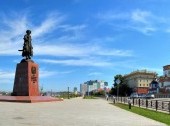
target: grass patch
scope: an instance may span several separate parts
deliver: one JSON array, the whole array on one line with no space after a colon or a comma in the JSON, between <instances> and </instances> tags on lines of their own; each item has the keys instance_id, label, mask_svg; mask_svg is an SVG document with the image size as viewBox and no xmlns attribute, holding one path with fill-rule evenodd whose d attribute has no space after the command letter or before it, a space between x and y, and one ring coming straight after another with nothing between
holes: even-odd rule
<instances>
[{"instance_id":1,"label":"grass patch","mask_svg":"<svg viewBox=\"0 0 170 126\"><path fill-rule=\"evenodd\" d=\"M165 113L155 111L143 108L139 108L139 107L132 106L130 110L129 107L127 104L115 103L117 104L112 104L118 107L134 113L141 115L154 120L164 123L168 125L170 125L170 115Z\"/></svg>"}]
</instances>

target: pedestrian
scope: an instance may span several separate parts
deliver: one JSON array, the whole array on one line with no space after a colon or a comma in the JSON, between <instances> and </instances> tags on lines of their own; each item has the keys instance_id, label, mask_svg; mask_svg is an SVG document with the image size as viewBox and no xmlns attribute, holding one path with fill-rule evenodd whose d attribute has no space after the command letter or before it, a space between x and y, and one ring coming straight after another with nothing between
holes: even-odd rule
<instances>
[{"instance_id":1,"label":"pedestrian","mask_svg":"<svg viewBox=\"0 0 170 126\"><path fill-rule=\"evenodd\" d=\"M106 97L107 102L109 97L107 94Z\"/></svg>"}]
</instances>

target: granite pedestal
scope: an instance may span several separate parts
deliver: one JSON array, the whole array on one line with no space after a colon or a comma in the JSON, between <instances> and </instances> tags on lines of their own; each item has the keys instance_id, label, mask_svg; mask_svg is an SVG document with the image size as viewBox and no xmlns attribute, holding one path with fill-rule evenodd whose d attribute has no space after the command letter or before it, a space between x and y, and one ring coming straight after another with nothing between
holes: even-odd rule
<instances>
[{"instance_id":1,"label":"granite pedestal","mask_svg":"<svg viewBox=\"0 0 170 126\"><path fill-rule=\"evenodd\" d=\"M22 60L21 62L17 64L15 76L14 85L13 89L12 96L0 96L0 101L13 102L24 102L28 103L39 102L43 102L58 101L62 101L62 99L59 99L48 96L40 96L39 87L39 82L38 84L39 78L39 73L38 64L35 63L31 60Z\"/></svg>"}]
</instances>

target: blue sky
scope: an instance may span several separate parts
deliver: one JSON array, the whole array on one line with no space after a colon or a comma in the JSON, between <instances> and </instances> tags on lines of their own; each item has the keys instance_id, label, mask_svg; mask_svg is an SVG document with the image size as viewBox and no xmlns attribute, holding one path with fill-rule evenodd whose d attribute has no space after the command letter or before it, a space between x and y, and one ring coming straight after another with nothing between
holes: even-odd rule
<instances>
[{"instance_id":1,"label":"blue sky","mask_svg":"<svg viewBox=\"0 0 170 126\"><path fill-rule=\"evenodd\" d=\"M146 69L150 71L154 71L161 75L163 74L162 67L170 63L170 17L169 0L97 0L19 0L13 1L9 0L0 1L0 38L0 90L12 91L16 66L22 59L21 53L16 50L22 49L23 41L23 37L27 29L32 30L32 42L34 54L33 59L39 66L40 73L39 84L46 90L51 90L58 91L67 90L68 85L72 90L75 86L79 88L80 83L90 80L104 80L109 82L109 88L112 85L114 76L117 74L126 74L138 69Z\"/></svg>"}]
</instances>

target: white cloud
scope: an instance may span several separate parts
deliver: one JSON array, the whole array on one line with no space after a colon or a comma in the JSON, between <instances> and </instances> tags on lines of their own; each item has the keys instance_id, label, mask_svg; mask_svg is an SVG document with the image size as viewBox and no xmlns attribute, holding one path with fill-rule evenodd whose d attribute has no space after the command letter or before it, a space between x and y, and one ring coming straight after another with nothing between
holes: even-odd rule
<instances>
[{"instance_id":1,"label":"white cloud","mask_svg":"<svg viewBox=\"0 0 170 126\"><path fill-rule=\"evenodd\" d=\"M132 29L136 31L140 32L146 35L150 35L154 32L158 30L157 29L151 26L152 27L148 26L136 26L138 27L134 26L135 27L131 26L131 30Z\"/></svg>"},{"instance_id":2,"label":"white cloud","mask_svg":"<svg viewBox=\"0 0 170 126\"><path fill-rule=\"evenodd\" d=\"M41 22L41 25L39 26L35 26L32 21L27 18L27 13L21 14L22 15L16 14L14 12L14 15L4 16L3 16L1 21L0 19L0 25L4 27L1 29L0 30L0 39L1 37L0 46L0 55L17 55L20 53L16 51L19 49L22 49L23 43L23 37L27 29L32 29L33 35L31 36L35 37L34 39L38 37L41 37L48 33L52 32L61 21L64 20L64 17L57 14L56 15L52 14L49 14L45 20Z\"/></svg>"},{"instance_id":3,"label":"white cloud","mask_svg":"<svg viewBox=\"0 0 170 126\"><path fill-rule=\"evenodd\" d=\"M15 72L14 71L0 70L0 83L3 84L14 84L15 74ZM65 74L69 74L73 72L74 71L64 71L60 72L47 70L43 69L40 68L39 75L39 79L45 78L58 75Z\"/></svg>"},{"instance_id":4,"label":"white cloud","mask_svg":"<svg viewBox=\"0 0 170 126\"><path fill-rule=\"evenodd\" d=\"M114 49L112 50L105 50L98 52L99 55L108 56L117 56L124 57L133 56L133 51L129 50L122 50Z\"/></svg>"},{"instance_id":5,"label":"white cloud","mask_svg":"<svg viewBox=\"0 0 170 126\"><path fill-rule=\"evenodd\" d=\"M56 75L56 72L52 71L42 70L40 69L39 73L39 77L42 78L50 77L51 76Z\"/></svg>"},{"instance_id":6,"label":"white cloud","mask_svg":"<svg viewBox=\"0 0 170 126\"><path fill-rule=\"evenodd\" d=\"M21 16L18 13L16 17L15 14L12 19L10 18L5 17L4 20L0 21L0 25L1 24L7 27L7 29L0 30L0 36L1 40L0 45L0 55L21 55L21 52L16 51L19 49L22 49L23 43L23 36L25 33L25 31L29 26L32 30L32 37L34 40L33 47L34 55L39 55L60 56L64 56L79 57L84 56L82 57L95 56L131 56L133 55L132 51L128 50L124 50L112 49L113 50L101 47L103 46L92 44L94 43L86 44L73 44L75 45L69 43L70 38L74 38L74 42L75 41L77 40L75 38L81 37L80 36L81 31L85 29L87 26L86 24L78 25L68 25L62 24L65 19L65 17L60 15L59 13L54 14L50 14L41 22L41 25L36 26L32 21L27 19L27 13L26 13ZM69 31L70 32L75 32L76 35L70 36L62 35L66 37L59 37L56 41L51 43L51 39L49 39L47 43L46 40L46 34L53 32L58 28L66 33ZM57 42L59 43L61 44L57 44ZM62 43L59 42L61 41Z\"/></svg>"},{"instance_id":7,"label":"white cloud","mask_svg":"<svg viewBox=\"0 0 170 126\"><path fill-rule=\"evenodd\" d=\"M35 55L43 55L58 56L74 56L76 57L79 56L77 57L82 56L87 56L88 54L87 50L85 49L87 48L83 48L78 46L67 44L52 45L46 44L48 45L36 45L34 46L34 50L36 50L35 53Z\"/></svg>"},{"instance_id":8,"label":"white cloud","mask_svg":"<svg viewBox=\"0 0 170 126\"><path fill-rule=\"evenodd\" d=\"M16 54L16 50L18 50L17 46L18 48L21 40L22 42L22 36L21 36L24 32L25 34L25 30L27 26L26 27L26 22L27 22L25 17L22 17L20 20L14 19L10 21L6 19L4 19L4 24L1 23L3 22L1 19L0 24L0 25L2 24L3 25L8 27L6 30L5 28L0 30L0 39L1 37L0 46L0 55L8 55L12 54L14 55Z\"/></svg>"},{"instance_id":9,"label":"white cloud","mask_svg":"<svg viewBox=\"0 0 170 126\"><path fill-rule=\"evenodd\" d=\"M87 75L92 76L98 76L104 74L100 72L92 72Z\"/></svg>"},{"instance_id":10,"label":"white cloud","mask_svg":"<svg viewBox=\"0 0 170 126\"><path fill-rule=\"evenodd\" d=\"M15 73L12 71L0 70L0 83L3 84L14 84Z\"/></svg>"},{"instance_id":11,"label":"white cloud","mask_svg":"<svg viewBox=\"0 0 170 126\"><path fill-rule=\"evenodd\" d=\"M7 36L7 40L16 38L23 34L24 31L25 33L25 31L29 26L29 20L28 20L26 15L24 14L23 13L21 17L20 15L13 12L12 14L7 16L1 17L3 19L0 21L0 25L3 25L4 27L4 29L1 29L0 32L1 34L0 35L4 38L6 36Z\"/></svg>"},{"instance_id":12,"label":"white cloud","mask_svg":"<svg viewBox=\"0 0 170 126\"><path fill-rule=\"evenodd\" d=\"M0 36L2 41L0 43L0 55L21 55L21 52L17 52L18 49L22 49L23 43L23 36L25 33L25 31L28 27L32 29L32 37L34 40L33 47L34 55L39 56L59 56L66 57L69 59L61 60L49 59L45 59L39 60L43 62L73 66L93 66L102 67L114 65L107 60L110 59L116 56L121 57L126 57L133 56L133 51L129 50L114 49L112 48L105 47L99 44L98 41L94 43L92 42L85 42L80 44L80 40L75 38L80 38L82 31L86 29L88 25L84 24L76 25L64 24L65 17L60 15L61 14L55 13L57 14L49 14L45 19L41 21L41 25L35 25L32 21L27 19L27 14L20 16L15 16L18 17L12 20L9 18L5 18L5 21L1 22L0 20L0 24L6 25L9 28L7 29L0 30ZM47 38L50 32L54 33L57 28L58 30L65 35L63 35L59 37L51 38L47 41L46 36ZM44 77L52 76L59 73L57 73L52 71L39 71L41 72L41 76ZM68 32L72 33L76 33L75 34L71 36L67 35ZM74 39L74 44L70 42L71 38L72 40ZM112 39L113 41L113 38L107 38L108 40Z\"/></svg>"},{"instance_id":13,"label":"white cloud","mask_svg":"<svg viewBox=\"0 0 170 126\"><path fill-rule=\"evenodd\" d=\"M58 15L60 14L49 14L49 16L42 22L40 26L33 26L33 28L31 28L33 32L32 36L33 36L34 39L41 36L45 36L43 35L51 32L59 27L59 24L66 18L63 16Z\"/></svg>"},{"instance_id":14,"label":"white cloud","mask_svg":"<svg viewBox=\"0 0 170 126\"><path fill-rule=\"evenodd\" d=\"M90 66L101 67L105 67L113 65L111 64L113 63L108 63L110 62L94 59L91 58L87 59L78 59L64 60L60 60L46 59L39 59L40 62L50 63L55 64L59 64L69 66Z\"/></svg>"},{"instance_id":15,"label":"white cloud","mask_svg":"<svg viewBox=\"0 0 170 126\"><path fill-rule=\"evenodd\" d=\"M164 31L167 29L163 27L160 27L160 22L161 24L161 26L169 26L169 21L170 19L168 18L163 17L154 15L152 12L144 10L137 9L132 11L126 12L118 12L110 11L103 13L98 14L98 18L102 20L100 21L105 23L103 24L108 24L114 27L118 27L120 29L118 30L123 30L127 29L128 30L130 29L135 30L142 33L146 35L149 35L154 32L159 30Z\"/></svg>"},{"instance_id":16,"label":"white cloud","mask_svg":"<svg viewBox=\"0 0 170 126\"><path fill-rule=\"evenodd\" d=\"M154 32L157 31L158 27L157 29L157 26L156 26L154 21L158 22L158 18L155 17L152 13L148 11L143 11L138 9L134 11L131 13L131 19L133 24L131 24L133 25L128 27L131 27L133 29L143 33L147 35L149 35Z\"/></svg>"},{"instance_id":17,"label":"white cloud","mask_svg":"<svg viewBox=\"0 0 170 126\"><path fill-rule=\"evenodd\" d=\"M61 28L62 28L64 32L65 31L80 31L87 27L85 24L81 24L83 25L77 25L73 26L69 25L62 25L58 27Z\"/></svg>"},{"instance_id":18,"label":"white cloud","mask_svg":"<svg viewBox=\"0 0 170 126\"><path fill-rule=\"evenodd\" d=\"M66 56L77 57L98 56L122 56L126 57L129 56L133 56L133 51L129 50L110 49L108 49L101 47L98 45L76 44L73 45L69 44L65 44L47 45L43 44L45 45L34 45L35 55L43 55L60 56Z\"/></svg>"},{"instance_id":19,"label":"white cloud","mask_svg":"<svg viewBox=\"0 0 170 126\"><path fill-rule=\"evenodd\" d=\"M152 14L150 12L146 11L142 11L138 9L134 11L131 13L131 19L134 21L144 23L146 23L144 24L148 23L149 20L148 19L152 17Z\"/></svg>"},{"instance_id":20,"label":"white cloud","mask_svg":"<svg viewBox=\"0 0 170 126\"><path fill-rule=\"evenodd\" d=\"M42 78L46 78L47 77L59 75L64 74L69 74L73 72L74 71L64 71L60 72L56 71L52 71L48 70L40 69L39 74L40 80Z\"/></svg>"},{"instance_id":21,"label":"white cloud","mask_svg":"<svg viewBox=\"0 0 170 126\"><path fill-rule=\"evenodd\" d=\"M6 71L0 70L0 77L1 81L3 79L14 79L15 75L15 73L11 71Z\"/></svg>"}]
</instances>

